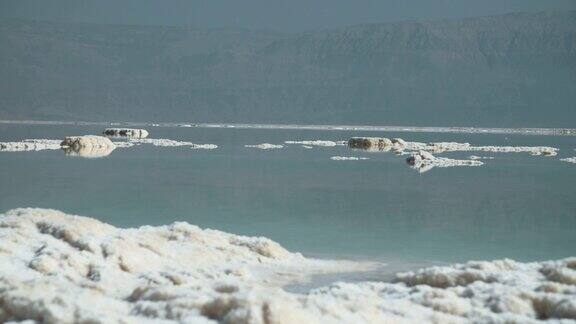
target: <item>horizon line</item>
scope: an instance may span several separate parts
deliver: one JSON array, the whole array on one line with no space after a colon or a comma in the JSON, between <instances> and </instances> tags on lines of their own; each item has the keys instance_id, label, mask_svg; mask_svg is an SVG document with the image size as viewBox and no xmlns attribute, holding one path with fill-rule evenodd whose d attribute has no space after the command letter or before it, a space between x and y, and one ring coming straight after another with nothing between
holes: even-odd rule
<instances>
[{"instance_id":1,"label":"horizon line","mask_svg":"<svg viewBox=\"0 0 576 324\"><path fill-rule=\"evenodd\" d=\"M406 132L447 133L482 134L506 134L529 135L566 136L576 136L576 128L551 128L517 127L512 128L498 127L451 126L410 126L388 125L336 125L314 124L277 124L273 123L269 124L247 123L203 123L181 122L132 122L128 121L118 122L74 121L40 120L0 120L0 124L28 125L51 126L97 126L120 127L167 127L200 128L243 129L266 129L289 130L313 130L336 131L343 131Z\"/></svg>"}]
</instances>

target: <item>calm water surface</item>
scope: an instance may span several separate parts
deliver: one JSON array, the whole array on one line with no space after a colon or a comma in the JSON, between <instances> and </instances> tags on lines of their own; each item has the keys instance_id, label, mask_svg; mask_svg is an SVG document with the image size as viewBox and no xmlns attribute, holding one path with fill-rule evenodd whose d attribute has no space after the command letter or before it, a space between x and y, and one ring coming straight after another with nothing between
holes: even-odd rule
<instances>
[{"instance_id":1,"label":"calm water surface","mask_svg":"<svg viewBox=\"0 0 576 324\"><path fill-rule=\"evenodd\" d=\"M54 208L70 213L93 217L120 227L167 224L182 221L239 234L268 236L291 250L311 255L382 260L394 264L414 264L422 262L449 262L506 257L524 261L551 259L576 255L576 165L559 161L560 157L576 156L576 137L401 133L383 133L331 131L150 128L150 137L217 144L217 150L192 150L188 147L158 147L142 145L127 149L117 149L106 158L92 159L65 156L62 151L0 153L0 210L20 207ZM345 147L316 147L307 150L299 145L286 145L284 149L264 150L245 148L246 144L274 143L281 144L287 140L344 140L357 135L396 137L417 141L456 141L482 145L545 145L560 148L559 157L535 157L525 153L500 153L466 152L441 154L446 157L467 158L470 154L496 157L479 167L436 168L422 175L409 168L402 157L393 154L352 151ZM27 138L62 138L68 135L101 134L101 127L0 125L0 141L19 140ZM364 161L331 161L330 156L369 156Z\"/></svg>"}]
</instances>

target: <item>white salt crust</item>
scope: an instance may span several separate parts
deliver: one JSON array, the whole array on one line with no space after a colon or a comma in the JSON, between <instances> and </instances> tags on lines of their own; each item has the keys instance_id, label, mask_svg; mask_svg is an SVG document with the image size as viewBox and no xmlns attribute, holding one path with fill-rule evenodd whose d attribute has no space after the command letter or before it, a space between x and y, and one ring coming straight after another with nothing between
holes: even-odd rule
<instances>
[{"instance_id":1,"label":"white salt crust","mask_svg":"<svg viewBox=\"0 0 576 324\"><path fill-rule=\"evenodd\" d=\"M576 319L576 258L542 262L521 263L510 260L472 262L397 274L393 282L337 283L302 294L288 293L281 289L281 284L301 280L313 273L366 269L366 265L351 262L323 261L305 258L297 253L291 253L269 239L241 236L205 229L181 222L166 226L119 229L91 218L69 215L54 210L40 209L16 209L0 215L0 322L29 320L46 323L142 323L153 322L176 323L513 323L557 322Z\"/></svg>"}]
</instances>

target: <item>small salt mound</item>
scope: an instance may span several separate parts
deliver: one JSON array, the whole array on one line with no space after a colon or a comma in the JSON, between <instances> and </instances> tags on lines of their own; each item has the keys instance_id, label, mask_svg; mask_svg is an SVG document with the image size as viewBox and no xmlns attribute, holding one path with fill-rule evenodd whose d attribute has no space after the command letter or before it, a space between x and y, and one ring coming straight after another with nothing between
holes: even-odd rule
<instances>
[{"instance_id":1,"label":"small salt mound","mask_svg":"<svg viewBox=\"0 0 576 324\"><path fill-rule=\"evenodd\" d=\"M61 143L61 145L67 155L84 157L89 158L95 158L107 156L116 148L115 144L106 137L90 135L84 136L74 136L66 137Z\"/></svg>"}]
</instances>

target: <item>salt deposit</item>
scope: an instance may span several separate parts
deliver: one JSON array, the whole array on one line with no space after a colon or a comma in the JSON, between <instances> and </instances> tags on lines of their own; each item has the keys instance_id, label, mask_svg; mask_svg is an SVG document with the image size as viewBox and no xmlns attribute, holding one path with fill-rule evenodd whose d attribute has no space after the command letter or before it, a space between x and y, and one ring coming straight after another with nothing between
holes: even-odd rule
<instances>
[{"instance_id":1,"label":"salt deposit","mask_svg":"<svg viewBox=\"0 0 576 324\"><path fill-rule=\"evenodd\" d=\"M114 322L137 323L145 322L244 323L325 323L440 322L444 323L493 322L527 323L551 319L576 320L576 258L545 262L521 263L510 260L487 262L472 262L443 267L436 267L397 274L394 282L339 283L313 290L307 295L288 293L281 289L281 284L301 280L313 273L366 269L366 265L350 262L324 261L310 259L288 251L269 239L240 236L204 229L185 223L156 227L146 226L135 229L120 229L90 218L68 215L54 210L38 209L16 209L0 215L0 322L32 320L45 323Z\"/></svg>"},{"instance_id":2,"label":"salt deposit","mask_svg":"<svg viewBox=\"0 0 576 324\"><path fill-rule=\"evenodd\" d=\"M285 144L296 144L310 146L317 146L328 147L341 146L346 145L346 141L338 141L318 140L306 140L302 141L285 141Z\"/></svg>"},{"instance_id":3,"label":"salt deposit","mask_svg":"<svg viewBox=\"0 0 576 324\"><path fill-rule=\"evenodd\" d=\"M468 157L470 158L468 159L475 160L481 160L483 159L490 160L495 158L491 156L478 156L472 155Z\"/></svg>"},{"instance_id":4,"label":"salt deposit","mask_svg":"<svg viewBox=\"0 0 576 324\"><path fill-rule=\"evenodd\" d=\"M539 146L530 147L526 146L473 146L468 143L441 142L437 143L430 143L426 144L422 143L414 143L414 145L420 146L424 144L424 149L436 153L456 151L478 151L489 152L512 153L520 153L525 152L534 155L538 155L553 156L557 155L558 148Z\"/></svg>"},{"instance_id":5,"label":"salt deposit","mask_svg":"<svg viewBox=\"0 0 576 324\"><path fill-rule=\"evenodd\" d=\"M0 142L0 151L11 152L36 151L47 150L57 150L61 148L60 144L62 140L42 139L24 139L26 140L15 142Z\"/></svg>"},{"instance_id":6,"label":"salt deposit","mask_svg":"<svg viewBox=\"0 0 576 324\"><path fill-rule=\"evenodd\" d=\"M149 134L147 130L143 129L120 128L107 128L103 133L108 136L119 136L123 137L140 138L144 138L148 137Z\"/></svg>"},{"instance_id":7,"label":"salt deposit","mask_svg":"<svg viewBox=\"0 0 576 324\"><path fill-rule=\"evenodd\" d=\"M215 149L219 146L212 144L196 144L191 142L181 141L177 141L169 139L130 139L130 142L140 144L151 144L155 146L166 147L190 146L193 149Z\"/></svg>"},{"instance_id":8,"label":"salt deposit","mask_svg":"<svg viewBox=\"0 0 576 324\"><path fill-rule=\"evenodd\" d=\"M89 158L95 158L107 156L116 148L115 144L105 137L89 135L83 136L70 136L65 138L60 144L67 155L78 156Z\"/></svg>"},{"instance_id":9,"label":"salt deposit","mask_svg":"<svg viewBox=\"0 0 576 324\"><path fill-rule=\"evenodd\" d=\"M417 151L421 150L436 153L460 151L473 151L490 152L511 153L526 152L532 155L538 155L553 156L557 155L558 148L542 146L474 146L468 143L448 142L437 142L429 143L405 141L398 138L392 139L384 138L362 137L354 137L349 139L348 146L352 148L363 149L373 151L387 151L391 150L400 151Z\"/></svg>"},{"instance_id":10,"label":"salt deposit","mask_svg":"<svg viewBox=\"0 0 576 324\"><path fill-rule=\"evenodd\" d=\"M430 153L424 150L420 150L412 155L406 159L406 162L419 172L422 173L429 171L435 167L441 167L472 166L479 166L483 165L483 162L475 160L462 160L436 157Z\"/></svg>"},{"instance_id":11,"label":"salt deposit","mask_svg":"<svg viewBox=\"0 0 576 324\"><path fill-rule=\"evenodd\" d=\"M267 143L261 143L263 144L253 145L245 145L245 147L250 148L256 148L264 150L273 149L279 149L284 147L283 145L279 145Z\"/></svg>"},{"instance_id":12,"label":"salt deposit","mask_svg":"<svg viewBox=\"0 0 576 324\"><path fill-rule=\"evenodd\" d=\"M332 160L339 161L352 161L363 160L367 160L370 158L362 157L353 157L337 156L333 156L329 158Z\"/></svg>"},{"instance_id":13,"label":"salt deposit","mask_svg":"<svg viewBox=\"0 0 576 324\"><path fill-rule=\"evenodd\" d=\"M146 137L148 133L144 130L115 128L105 130L109 134L116 133L121 130L127 132L120 136L126 136L129 140L112 142L108 137L90 135L65 137L64 141L60 140L44 139L28 139L16 142L0 142L0 151L10 152L27 151L53 150L62 149L68 155L87 157L101 157L109 155L115 148L127 148L141 144L151 144L155 146L166 147L188 146L194 149L215 149L219 146L212 144L197 144L190 142L177 141L168 139L152 139L138 138L138 136ZM129 130L135 131L129 135Z\"/></svg>"},{"instance_id":14,"label":"salt deposit","mask_svg":"<svg viewBox=\"0 0 576 324\"><path fill-rule=\"evenodd\" d=\"M377 148L377 149L394 146L391 140L387 138L360 137L354 137L349 139L348 146L352 148L368 149Z\"/></svg>"},{"instance_id":15,"label":"salt deposit","mask_svg":"<svg viewBox=\"0 0 576 324\"><path fill-rule=\"evenodd\" d=\"M114 142L113 142L117 149L118 148L129 148L134 146L138 144L128 141L124 141L118 142L120 141L116 141Z\"/></svg>"}]
</instances>

